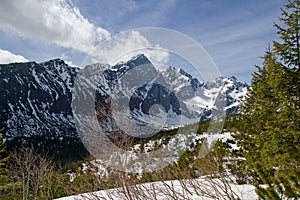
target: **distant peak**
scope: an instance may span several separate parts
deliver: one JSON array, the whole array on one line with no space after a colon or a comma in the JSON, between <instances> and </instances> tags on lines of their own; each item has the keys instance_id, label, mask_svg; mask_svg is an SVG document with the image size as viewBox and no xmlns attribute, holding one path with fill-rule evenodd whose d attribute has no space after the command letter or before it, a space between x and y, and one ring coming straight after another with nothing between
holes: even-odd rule
<instances>
[{"instance_id":1,"label":"distant peak","mask_svg":"<svg viewBox=\"0 0 300 200\"><path fill-rule=\"evenodd\" d=\"M176 70L176 68L172 66L168 66L166 69L166 71L171 71Z\"/></svg>"},{"instance_id":2,"label":"distant peak","mask_svg":"<svg viewBox=\"0 0 300 200\"><path fill-rule=\"evenodd\" d=\"M141 64L150 63L150 60L143 54L139 54L133 57L128 61L127 60L127 64L129 62L133 62L137 63L137 64L141 62Z\"/></svg>"},{"instance_id":3,"label":"distant peak","mask_svg":"<svg viewBox=\"0 0 300 200\"><path fill-rule=\"evenodd\" d=\"M65 64L65 63L62 59L58 58L54 58L56 59L52 59L48 61L43 62L40 64L47 64L54 63L61 64Z\"/></svg>"},{"instance_id":4,"label":"distant peak","mask_svg":"<svg viewBox=\"0 0 300 200\"><path fill-rule=\"evenodd\" d=\"M125 61L120 62L117 64L111 67L111 69L119 69L124 66L130 66L128 67L132 68L139 65L151 64L150 60L143 54L139 54L133 57L129 60L124 62Z\"/></svg>"},{"instance_id":5,"label":"distant peak","mask_svg":"<svg viewBox=\"0 0 300 200\"><path fill-rule=\"evenodd\" d=\"M237 79L235 76L231 76L230 79L234 80L238 80Z\"/></svg>"},{"instance_id":6,"label":"distant peak","mask_svg":"<svg viewBox=\"0 0 300 200\"><path fill-rule=\"evenodd\" d=\"M191 79L193 78L191 75L181 68L178 68L176 71L182 75L183 75Z\"/></svg>"},{"instance_id":7,"label":"distant peak","mask_svg":"<svg viewBox=\"0 0 300 200\"><path fill-rule=\"evenodd\" d=\"M132 58L131 60L142 59L146 59L144 58L149 59L143 54L139 54L133 57Z\"/></svg>"}]
</instances>

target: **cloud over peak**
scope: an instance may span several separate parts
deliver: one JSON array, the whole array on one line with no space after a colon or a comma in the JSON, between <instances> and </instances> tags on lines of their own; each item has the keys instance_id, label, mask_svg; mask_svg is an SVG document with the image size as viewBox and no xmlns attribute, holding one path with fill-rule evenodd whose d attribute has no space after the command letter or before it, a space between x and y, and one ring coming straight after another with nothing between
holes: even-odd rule
<instances>
[{"instance_id":1,"label":"cloud over peak","mask_svg":"<svg viewBox=\"0 0 300 200\"><path fill-rule=\"evenodd\" d=\"M36 40L37 39L50 43L54 43L61 47L72 48L86 53L92 50L95 46L97 42L110 37L110 33L102 27L97 27L89 22L85 17L81 15L79 9L72 4L71 1L61 0L3 0L0 4L0 28L6 31L14 32L22 37Z\"/></svg>"},{"instance_id":2,"label":"cloud over peak","mask_svg":"<svg viewBox=\"0 0 300 200\"><path fill-rule=\"evenodd\" d=\"M97 60L109 63L122 55L134 50L139 49L144 53L145 48L151 48L160 49L156 44L150 44L147 39L136 31L125 31L127 34L118 34L116 37L107 30L91 23L87 18L83 16L78 8L73 4L71 0L2 0L0 3L0 28L6 32L13 33L27 39L44 41L48 44L55 44L61 47L75 49L75 50L89 55L97 51ZM163 53L152 50L145 53L151 58L159 62L167 60L167 53ZM99 45L107 42L108 40L110 44L99 50ZM126 58L131 57L128 54Z\"/></svg>"},{"instance_id":3,"label":"cloud over peak","mask_svg":"<svg viewBox=\"0 0 300 200\"><path fill-rule=\"evenodd\" d=\"M20 55L16 55L6 50L1 50L0 48L0 64L7 64L17 62L27 62L28 60L22 56Z\"/></svg>"}]
</instances>

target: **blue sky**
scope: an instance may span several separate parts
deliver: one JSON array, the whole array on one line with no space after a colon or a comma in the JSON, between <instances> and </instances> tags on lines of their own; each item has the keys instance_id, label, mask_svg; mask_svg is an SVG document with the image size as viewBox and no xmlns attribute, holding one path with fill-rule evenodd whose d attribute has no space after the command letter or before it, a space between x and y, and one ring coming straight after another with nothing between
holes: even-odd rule
<instances>
[{"instance_id":1,"label":"blue sky","mask_svg":"<svg viewBox=\"0 0 300 200\"><path fill-rule=\"evenodd\" d=\"M197 0L166 0L138 1L130 0L41 0L1 0L0 5L0 62L23 61L27 60L40 62L59 57L74 64L79 66L92 49L104 40L113 35L125 30L142 27L160 27L174 30L184 33L202 45L216 64L222 75L228 77L234 75L240 80L250 83L251 73L255 71L254 65L261 64L262 60L258 57L263 55L266 48L273 40L277 39L276 30L272 25L277 20L280 13L280 8L287 2L282 0ZM128 38L127 45L145 45L148 41L137 40L138 34ZM105 55L112 52L105 52Z\"/></svg>"}]
</instances>

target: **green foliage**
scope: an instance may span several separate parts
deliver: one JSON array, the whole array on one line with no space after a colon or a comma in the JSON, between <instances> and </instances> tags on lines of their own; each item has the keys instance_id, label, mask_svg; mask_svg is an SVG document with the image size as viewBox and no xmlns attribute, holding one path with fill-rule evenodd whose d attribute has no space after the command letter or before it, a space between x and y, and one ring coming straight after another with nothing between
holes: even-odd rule
<instances>
[{"instance_id":1,"label":"green foliage","mask_svg":"<svg viewBox=\"0 0 300 200\"><path fill-rule=\"evenodd\" d=\"M281 60L288 66L293 68L294 67L298 67L296 68L300 69L300 42L299 40L300 36L300 32L299 17L300 13L299 9L300 5L300 1L298 0L292 0L294 1L289 1L289 2L285 7L285 9L281 9L282 13L282 17L279 17L280 22L282 22L284 26L280 26L280 25L275 23L274 26L278 29L277 33L279 36L281 40L281 42L274 41L273 43L275 48L275 52L279 55Z\"/></svg>"},{"instance_id":2,"label":"green foliage","mask_svg":"<svg viewBox=\"0 0 300 200\"><path fill-rule=\"evenodd\" d=\"M279 29L278 33L283 42L274 42L274 48L268 48L264 57L264 62L262 67L257 66L258 72L253 74L252 83L252 87L244 105L243 104L244 113L241 117L240 125L238 131L241 133L238 138L242 152L246 159L246 165L249 173L253 176L257 189L257 193L261 198L265 199L300 198L300 192L299 186L300 182L300 115L299 93L300 89L299 48L299 0L295 0L286 5L286 10L282 10L282 18L279 19L284 23L285 28L281 28L278 24L274 25ZM264 187L259 186L264 183Z\"/></svg>"},{"instance_id":3,"label":"green foliage","mask_svg":"<svg viewBox=\"0 0 300 200\"><path fill-rule=\"evenodd\" d=\"M8 157L4 154L6 153L6 149L3 144L2 141L2 137L0 134L0 190L2 190L5 186L9 182L8 169L7 169L5 164L8 159Z\"/></svg>"},{"instance_id":4,"label":"green foliage","mask_svg":"<svg viewBox=\"0 0 300 200\"><path fill-rule=\"evenodd\" d=\"M12 192L21 187L20 183L16 182L16 183L11 182L10 175L9 177L9 172L6 166L7 161L9 158L7 155L6 148L3 143L2 140L2 136L0 133L0 195L1 199L14 199L18 197L18 196ZM1 133L1 129L0 131Z\"/></svg>"}]
</instances>

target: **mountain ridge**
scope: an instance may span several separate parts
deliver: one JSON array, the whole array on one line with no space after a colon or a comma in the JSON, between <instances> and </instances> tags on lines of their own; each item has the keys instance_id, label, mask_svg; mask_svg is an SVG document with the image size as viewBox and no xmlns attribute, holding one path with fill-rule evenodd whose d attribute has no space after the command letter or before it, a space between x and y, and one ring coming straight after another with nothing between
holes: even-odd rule
<instances>
[{"instance_id":1,"label":"mountain ridge","mask_svg":"<svg viewBox=\"0 0 300 200\"><path fill-rule=\"evenodd\" d=\"M67 138L78 140L79 137L75 127L71 105L75 79L78 73L81 69L66 64L62 59L56 58L41 63L33 62L2 64L0 66L0 81L1 85L0 92L1 98L0 106L1 114L0 118L1 122L1 127L6 127L3 133L6 140L11 140L15 138L27 138L39 136L45 136L51 138L63 140ZM193 116L202 120L209 120L211 116L209 110L214 108L206 105L201 105L205 100L213 95L213 90L217 88L220 84L227 81L227 85L224 94L226 98L227 115L238 111L239 101L243 99L245 95L246 84L237 80L236 78L220 78L215 81L204 83L200 82L187 73L182 69L170 69L160 73L161 77L167 80L165 83L166 87L161 87L159 91L169 95L168 88L175 91L174 96L178 95L179 99L184 101L182 109L186 109L185 111L187 118ZM115 87L125 76L128 72L141 65L149 66L153 65L145 55L141 54L128 61L119 63L113 66L107 66L106 72L107 77L105 81L109 82L108 87ZM145 105L147 109L156 103L162 103L164 99L159 102L155 102ZM149 114L148 111L137 110L138 114ZM109 90L102 90L103 94L111 92L113 88ZM110 116L101 116L107 120ZM173 102L174 97L170 97L170 102ZM203 115L204 110L206 110L207 115ZM165 105L165 109L170 107ZM174 113L169 113L169 115L174 115ZM157 89L154 89L158 95ZM104 102L105 98L100 101ZM189 89L191 94L188 93Z\"/></svg>"}]
</instances>

